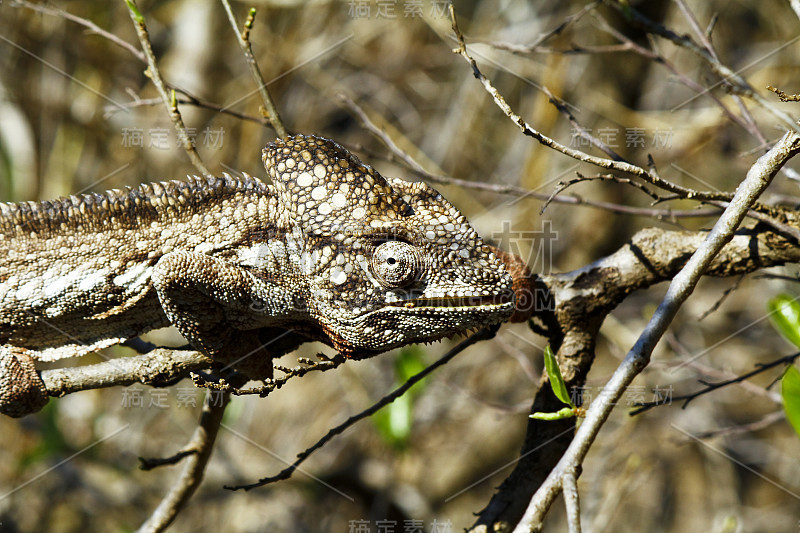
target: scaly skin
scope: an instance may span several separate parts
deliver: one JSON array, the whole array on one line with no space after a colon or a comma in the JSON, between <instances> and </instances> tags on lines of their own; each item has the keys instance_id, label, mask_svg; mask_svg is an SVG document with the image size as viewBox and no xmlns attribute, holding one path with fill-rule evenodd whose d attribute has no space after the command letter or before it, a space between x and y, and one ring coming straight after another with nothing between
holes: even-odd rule
<instances>
[{"instance_id":1,"label":"scaly skin","mask_svg":"<svg viewBox=\"0 0 800 533\"><path fill-rule=\"evenodd\" d=\"M256 380L271 376L271 360L308 340L321 340L349 357L366 357L403 345L437 339L506 320L515 312L511 277L499 259L455 208L428 185L384 178L331 140L299 135L267 145L262 155L272 186L251 177L194 178L38 203L0 204L0 412L16 417L40 409L48 397L32 363L82 355L135 337L153 329L174 325L187 340L206 355L231 364Z\"/></svg>"}]
</instances>

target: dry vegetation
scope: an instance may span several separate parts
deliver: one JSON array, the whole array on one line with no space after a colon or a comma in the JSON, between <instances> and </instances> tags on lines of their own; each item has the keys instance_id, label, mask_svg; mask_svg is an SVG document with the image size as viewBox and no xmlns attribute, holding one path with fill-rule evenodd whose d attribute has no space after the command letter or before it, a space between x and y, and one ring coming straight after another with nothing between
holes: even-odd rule
<instances>
[{"instance_id":1,"label":"dry vegetation","mask_svg":"<svg viewBox=\"0 0 800 533\"><path fill-rule=\"evenodd\" d=\"M230 492L221 488L274 474L336 424L380 398L395 385L395 352L295 380L265 400L236 397L227 411L204 483L171 531L347 531L354 521L396 521L395 531L417 518L428 532L436 521L469 528L517 459L548 341L523 325L504 325L495 339L476 344L431 376L415 400L412 438L402 447L391 444L370 421L361 422L313 456L291 480L248 492ZM699 398L685 408L667 405L630 418L628 402L652 399L654 387L677 396L700 388L699 379L715 381L741 374L793 351L766 321L766 300L780 292L798 293L795 265L765 271L785 278L740 277L703 280L599 435L579 480L585 531L795 531L800 517L800 441L782 417L774 383L780 368ZM320 134L339 140L386 175L420 179L364 127L348 98L429 172L472 182L517 186L549 196L559 182L599 171L535 143L503 115L457 54L447 12L432 13L433 1L422 2L423 17L404 17L409 0L396 2L394 17L378 13L380 2L253 2L259 12L249 39L288 130ZM576 137L576 128L549 102L542 86L559 98L581 125L627 160L647 168L649 153L663 177L691 189L732 192L758 156L787 129L762 107L744 99L746 114L707 65L689 51L645 34L611 7L580 2L455 2L460 25L475 60L519 115L550 138L597 155L605 155ZM141 61L135 54L69 20L4 3L0 7L0 200L17 202L195 174ZM139 471L137 457L163 457L178 451L190 437L200 410L180 403L203 396L186 380L160 398L144 387L84 392L53 401L44 412L20 421L0 419L0 496L0 531L127 531L135 529L158 503L179 467ZM164 79L223 110L181 104L184 121L195 132L199 154L213 173L242 170L263 178L259 150L276 135L260 115L258 95L221 4L185 1L139 2ZM436 185L486 235L524 255L536 272L568 272L615 251L642 227L709 229L715 217L667 219L554 202L540 215L543 200L452 185ZM687 2L704 31L708 25L716 55L777 108L797 117L798 103L781 103L766 85L798 93L798 17L787 2ZM633 294L605 320L583 394L595 398L634 341L663 294L663 286ZM692 209L699 204L684 199L650 206L651 198L623 182L580 182L562 194L626 207ZM125 2L58 2L59 8L89 20L139 49ZM693 31L676 2L650 1L637 6L651 18L683 35ZM798 184L792 161L761 199L766 203L795 203ZM554 505L545 530L565 531L564 505ZM443 343L424 347L429 363L449 347ZM370 17L353 14L354 3L370 6ZM140 391L144 406L130 406L131 390ZM233 5L241 23L251 4ZM164 334L156 342L180 346L181 340ZM686 80L711 90L698 96ZM331 350L310 345L304 355ZM558 233L555 239L542 238L547 227Z\"/></svg>"}]
</instances>

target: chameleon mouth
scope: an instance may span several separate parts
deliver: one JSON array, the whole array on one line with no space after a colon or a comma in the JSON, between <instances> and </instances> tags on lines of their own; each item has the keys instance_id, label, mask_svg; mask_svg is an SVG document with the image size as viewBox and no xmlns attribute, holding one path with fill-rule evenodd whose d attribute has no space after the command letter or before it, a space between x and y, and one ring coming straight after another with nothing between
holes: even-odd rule
<instances>
[{"instance_id":1,"label":"chameleon mouth","mask_svg":"<svg viewBox=\"0 0 800 533\"><path fill-rule=\"evenodd\" d=\"M459 308L463 309L504 307L513 303L514 293L510 291L499 294L453 297L420 298L396 302L390 304L394 307L398 307L408 309L428 309Z\"/></svg>"}]
</instances>

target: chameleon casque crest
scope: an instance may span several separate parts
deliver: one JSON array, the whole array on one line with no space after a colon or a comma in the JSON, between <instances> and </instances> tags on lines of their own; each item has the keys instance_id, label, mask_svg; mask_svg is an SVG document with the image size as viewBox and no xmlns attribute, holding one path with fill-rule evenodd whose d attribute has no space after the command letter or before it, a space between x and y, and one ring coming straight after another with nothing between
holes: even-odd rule
<instances>
[{"instance_id":1,"label":"chameleon casque crest","mask_svg":"<svg viewBox=\"0 0 800 533\"><path fill-rule=\"evenodd\" d=\"M234 366L255 380L271 376L271 360L312 339L324 342L349 357L366 357L410 343L431 341L508 320L515 311L514 281L497 251L484 243L462 214L427 184L385 178L333 141L320 137L299 135L269 144L262 155L272 186L252 177L198 177L41 202L0 203L0 412L18 417L40 409L49 398L33 362L78 356L134 338L152 329L173 325L192 345L214 359Z\"/></svg>"}]
</instances>

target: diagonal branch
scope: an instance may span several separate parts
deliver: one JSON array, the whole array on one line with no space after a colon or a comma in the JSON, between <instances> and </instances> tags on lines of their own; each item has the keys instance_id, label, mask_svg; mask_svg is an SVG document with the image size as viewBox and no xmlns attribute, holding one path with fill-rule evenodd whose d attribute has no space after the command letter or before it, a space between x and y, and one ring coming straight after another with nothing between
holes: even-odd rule
<instances>
[{"instance_id":1,"label":"diagonal branch","mask_svg":"<svg viewBox=\"0 0 800 533\"><path fill-rule=\"evenodd\" d=\"M209 391L204 402L200 422L185 449L183 470L171 489L165 496L152 514L137 531L137 533L157 533L166 530L197 489L202 481L206 466L211 456L223 415L230 399L230 394L222 392Z\"/></svg>"},{"instance_id":2,"label":"diagonal branch","mask_svg":"<svg viewBox=\"0 0 800 533\"><path fill-rule=\"evenodd\" d=\"M177 105L175 90L168 92L156 63L156 59L151 46L147 29L143 15L139 11L133 0L125 0L130 16L135 28L143 51L147 59L148 67L146 74L156 87L169 114L182 145L194 167L204 175L208 176L212 174L198 154L193 140L188 133Z\"/></svg>"},{"instance_id":3,"label":"diagonal branch","mask_svg":"<svg viewBox=\"0 0 800 533\"><path fill-rule=\"evenodd\" d=\"M482 340L487 340L493 337L497 328L483 328L461 342L436 361L410 378L402 385L368 408L350 417L342 423L331 429L320 439L316 443L299 454L297 460L276 475L260 479L256 482L247 485L233 486L224 487L231 490L249 490L272 483L290 478L300 465L316 451L321 448L334 438L359 421L372 415L404 394L413 386L435 370L447 363L466 348Z\"/></svg>"},{"instance_id":4,"label":"diagonal branch","mask_svg":"<svg viewBox=\"0 0 800 533\"><path fill-rule=\"evenodd\" d=\"M251 44L249 38L249 34L253 24L256 12L255 8L251 8L241 34L230 4L228 0L221 0L224 7L233 30L237 36L237 41L244 56L252 76L256 84L268 119L279 137L283 138L287 137L287 131L281 119L256 60L253 54Z\"/></svg>"},{"instance_id":5,"label":"diagonal branch","mask_svg":"<svg viewBox=\"0 0 800 533\"><path fill-rule=\"evenodd\" d=\"M520 533L531 531L540 531L545 514L562 488L566 476L577 476L580 472L581 465L600 429L624 390L648 363L653 350L675 316L715 257L730 240L751 206L766 188L785 162L800 152L800 135L790 131L766 154L757 160L748 172L746 178L738 188L733 199L704 241L682 269L673 279L662 302L636 342L601 393L588 409L586 417L564 455L531 500L523 517L514 531Z\"/></svg>"}]
</instances>

